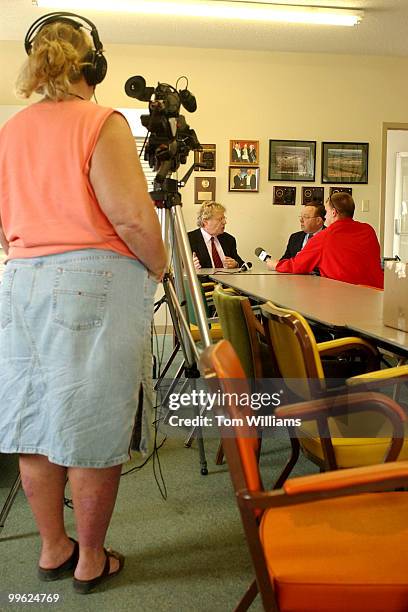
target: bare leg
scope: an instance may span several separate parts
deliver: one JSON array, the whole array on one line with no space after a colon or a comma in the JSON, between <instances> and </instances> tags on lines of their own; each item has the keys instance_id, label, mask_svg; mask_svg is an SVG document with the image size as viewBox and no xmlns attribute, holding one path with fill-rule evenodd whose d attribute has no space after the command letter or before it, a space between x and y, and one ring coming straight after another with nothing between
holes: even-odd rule
<instances>
[{"instance_id":1,"label":"bare leg","mask_svg":"<svg viewBox=\"0 0 408 612\"><path fill-rule=\"evenodd\" d=\"M68 472L71 488L80 549L79 561L74 576L80 580L89 580L101 574L104 567L106 558L103 550L104 542L116 499L121 471L121 465L112 467L98 469L94 468L68 468ZM118 560L111 558L110 563L110 572L116 571L119 565Z\"/></svg>"},{"instance_id":2,"label":"bare leg","mask_svg":"<svg viewBox=\"0 0 408 612\"><path fill-rule=\"evenodd\" d=\"M63 504L66 475L66 468L49 462L46 456L22 454L19 461L23 488L35 518L42 542L42 547L39 565L45 569L49 569L57 567L68 559L73 551L73 544L66 534L64 523Z\"/></svg>"}]
</instances>

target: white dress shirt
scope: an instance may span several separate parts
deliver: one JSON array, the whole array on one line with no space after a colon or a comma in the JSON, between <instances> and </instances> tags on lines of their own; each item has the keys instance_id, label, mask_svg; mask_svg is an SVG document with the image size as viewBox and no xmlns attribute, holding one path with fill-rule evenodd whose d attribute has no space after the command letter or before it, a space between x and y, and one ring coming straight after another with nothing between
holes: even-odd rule
<instances>
[{"instance_id":1,"label":"white dress shirt","mask_svg":"<svg viewBox=\"0 0 408 612\"><path fill-rule=\"evenodd\" d=\"M212 262L212 266L215 267L212 256L212 244L211 240L213 236L211 235L202 228L200 228L203 237ZM219 255L224 266L225 259L225 255L222 248L217 236L214 236L214 240L215 245Z\"/></svg>"},{"instance_id":2,"label":"white dress shirt","mask_svg":"<svg viewBox=\"0 0 408 612\"><path fill-rule=\"evenodd\" d=\"M310 234L306 233L305 237L304 238L302 245L302 249L304 248L307 243L309 239L321 231L322 231L323 228L321 228L315 232Z\"/></svg>"}]
</instances>

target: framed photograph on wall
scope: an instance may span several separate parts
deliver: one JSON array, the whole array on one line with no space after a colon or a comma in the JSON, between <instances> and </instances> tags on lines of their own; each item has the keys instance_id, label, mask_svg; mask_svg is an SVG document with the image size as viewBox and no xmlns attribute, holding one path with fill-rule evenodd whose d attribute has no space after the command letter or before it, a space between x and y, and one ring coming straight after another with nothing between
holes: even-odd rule
<instances>
[{"instance_id":1,"label":"framed photograph on wall","mask_svg":"<svg viewBox=\"0 0 408 612\"><path fill-rule=\"evenodd\" d=\"M229 192L259 192L259 167L229 166Z\"/></svg>"},{"instance_id":2,"label":"framed photograph on wall","mask_svg":"<svg viewBox=\"0 0 408 612\"><path fill-rule=\"evenodd\" d=\"M194 164L206 164L206 168L195 168L196 171L201 172L216 171L216 144L201 144L202 150L194 150Z\"/></svg>"},{"instance_id":3,"label":"framed photograph on wall","mask_svg":"<svg viewBox=\"0 0 408 612\"><path fill-rule=\"evenodd\" d=\"M259 141L251 140L240 140L236 139L230 141L230 164L255 165L259 165Z\"/></svg>"},{"instance_id":4,"label":"framed photograph on wall","mask_svg":"<svg viewBox=\"0 0 408 612\"><path fill-rule=\"evenodd\" d=\"M369 143L341 142L322 142L322 183L342 183L353 184L357 183L364 184L368 183L368 153Z\"/></svg>"},{"instance_id":5,"label":"framed photograph on wall","mask_svg":"<svg viewBox=\"0 0 408 612\"><path fill-rule=\"evenodd\" d=\"M316 141L280 140L269 140L269 181L291 181L314 182L315 176Z\"/></svg>"}]
</instances>

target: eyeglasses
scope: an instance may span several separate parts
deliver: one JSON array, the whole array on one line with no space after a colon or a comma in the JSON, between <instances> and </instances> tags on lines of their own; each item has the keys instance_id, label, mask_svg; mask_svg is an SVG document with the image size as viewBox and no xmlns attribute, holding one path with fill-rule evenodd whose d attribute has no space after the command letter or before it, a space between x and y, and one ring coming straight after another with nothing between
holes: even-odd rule
<instances>
[{"instance_id":1,"label":"eyeglasses","mask_svg":"<svg viewBox=\"0 0 408 612\"><path fill-rule=\"evenodd\" d=\"M318 218L318 216L304 216L300 215L299 218L300 220L309 219Z\"/></svg>"}]
</instances>

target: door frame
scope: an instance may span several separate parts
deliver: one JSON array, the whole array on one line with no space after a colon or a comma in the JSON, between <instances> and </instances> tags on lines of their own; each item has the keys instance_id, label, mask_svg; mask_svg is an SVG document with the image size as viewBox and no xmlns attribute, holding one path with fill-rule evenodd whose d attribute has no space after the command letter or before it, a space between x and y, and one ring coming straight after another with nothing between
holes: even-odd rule
<instances>
[{"instance_id":1,"label":"door frame","mask_svg":"<svg viewBox=\"0 0 408 612\"><path fill-rule=\"evenodd\" d=\"M386 188L387 170L387 156L388 132L394 130L403 130L408 131L408 123L403 123L383 122L382 127L382 150L381 173L381 183L380 206L380 229L379 234L381 249L384 250L385 230L385 211Z\"/></svg>"}]
</instances>

